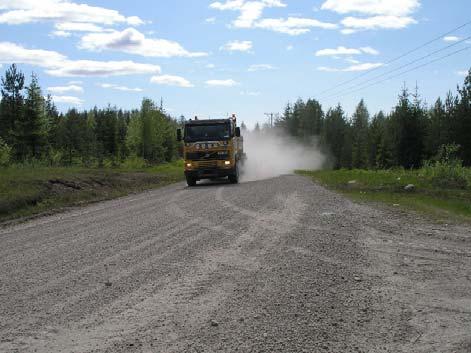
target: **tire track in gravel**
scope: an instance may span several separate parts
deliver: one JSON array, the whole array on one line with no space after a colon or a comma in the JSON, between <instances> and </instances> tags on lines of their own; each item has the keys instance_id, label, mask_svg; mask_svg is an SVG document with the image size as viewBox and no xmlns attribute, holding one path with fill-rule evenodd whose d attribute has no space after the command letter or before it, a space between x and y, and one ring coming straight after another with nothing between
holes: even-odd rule
<instances>
[{"instance_id":1,"label":"tire track in gravel","mask_svg":"<svg viewBox=\"0 0 471 353\"><path fill-rule=\"evenodd\" d=\"M123 336L132 334L152 324L156 317L160 317L169 313L178 313L180 323L188 328L205 320L210 312L232 286L229 282L224 284L221 291L221 283L213 283L211 276L222 266L234 267L239 271L254 271L258 266L256 258L264 254L255 254L251 257L242 256L240 248L244 245L248 245L260 235L260 224L265 222L265 217L261 216L253 218L248 230L237 236L227 248L217 249L204 254L195 268L182 278L175 282L168 283L157 293L143 296L142 292L152 291L152 287L140 290L130 294L139 298L147 298L123 312L118 312L126 303L133 303L137 300L126 297L112 304L111 308L107 308L107 313L102 312L77 324L77 328L69 331L58 330L59 332L42 340L31 341L27 344L34 344L35 351L42 352L71 351L72 347L80 346L81 352L87 352L106 347L122 340ZM268 218L274 220L293 216L293 212L301 212L296 195L290 195L283 203L279 210L271 211ZM281 226L276 236L264 237L264 242L272 243L287 230ZM183 342L179 336L167 344L178 345ZM106 317L106 323L99 326L94 325L99 319ZM162 337L171 337L171 332L164 330ZM92 333L83 327L94 327ZM193 314L196 314L197 321L192 322ZM202 287L207 294L200 295ZM210 228L220 231L220 226ZM114 313L113 307L119 309ZM181 215L185 214L184 210Z\"/></svg>"}]
</instances>

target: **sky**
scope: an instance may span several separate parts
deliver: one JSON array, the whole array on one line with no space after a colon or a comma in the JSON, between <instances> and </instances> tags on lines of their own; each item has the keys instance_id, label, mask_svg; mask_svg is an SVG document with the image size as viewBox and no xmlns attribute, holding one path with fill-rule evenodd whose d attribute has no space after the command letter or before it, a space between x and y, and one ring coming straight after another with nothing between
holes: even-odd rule
<instances>
[{"instance_id":1,"label":"sky","mask_svg":"<svg viewBox=\"0 0 471 353\"><path fill-rule=\"evenodd\" d=\"M161 100L166 111L173 116L221 118L234 113L249 126L266 120L265 114L282 112L286 104L298 99L317 98L326 109L340 102L350 116L363 97L371 113L391 110L403 85L412 89L417 85L424 101L430 104L462 82L471 65L471 23L453 32L448 32L470 21L471 4L469 0L268 0L162 0L158 1L100 0L0 0L0 72L2 76L9 64L16 63L28 75L33 72L37 74L45 95L51 93L59 109L64 111L71 107L85 109L110 105L125 109L138 108L143 97ZM392 60L432 40L438 39L396 61ZM421 68L413 68L449 54L453 55Z\"/></svg>"}]
</instances>

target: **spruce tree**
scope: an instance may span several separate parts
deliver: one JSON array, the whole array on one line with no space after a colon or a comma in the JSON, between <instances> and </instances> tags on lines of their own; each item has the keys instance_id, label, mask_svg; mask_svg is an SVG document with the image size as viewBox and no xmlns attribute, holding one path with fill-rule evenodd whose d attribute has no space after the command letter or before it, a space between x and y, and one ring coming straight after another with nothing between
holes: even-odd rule
<instances>
[{"instance_id":1,"label":"spruce tree","mask_svg":"<svg viewBox=\"0 0 471 353\"><path fill-rule=\"evenodd\" d=\"M369 113L363 99L362 99L358 105L353 115L352 128L352 164L354 168L367 168L368 164L368 133Z\"/></svg>"},{"instance_id":2,"label":"spruce tree","mask_svg":"<svg viewBox=\"0 0 471 353\"><path fill-rule=\"evenodd\" d=\"M455 112L455 127L454 129L455 141L460 147L461 158L466 166L471 166L471 69L466 78L462 87L458 89L458 97Z\"/></svg>"},{"instance_id":3,"label":"spruce tree","mask_svg":"<svg viewBox=\"0 0 471 353\"><path fill-rule=\"evenodd\" d=\"M346 162L345 153L346 148L345 143L346 137L348 133L348 125L344 115L344 112L340 104L335 109L331 109L327 112L322 133L322 144L328 153L332 155L333 163L334 168L338 169L344 167L346 167L344 163L349 164L348 159Z\"/></svg>"},{"instance_id":4,"label":"spruce tree","mask_svg":"<svg viewBox=\"0 0 471 353\"><path fill-rule=\"evenodd\" d=\"M370 167L377 168L381 167L381 159L380 155L382 151L385 131L385 123L386 119L383 112L381 110L378 114L374 115L368 130L368 163Z\"/></svg>"}]
</instances>

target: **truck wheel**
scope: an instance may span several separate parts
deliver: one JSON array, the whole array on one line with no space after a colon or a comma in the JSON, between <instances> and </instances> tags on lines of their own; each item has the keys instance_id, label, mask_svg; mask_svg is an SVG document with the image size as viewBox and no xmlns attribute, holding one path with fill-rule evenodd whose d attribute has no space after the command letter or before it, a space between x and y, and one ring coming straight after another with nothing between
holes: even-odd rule
<instances>
[{"instance_id":1,"label":"truck wheel","mask_svg":"<svg viewBox=\"0 0 471 353\"><path fill-rule=\"evenodd\" d=\"M229 176L229 179L230 183L234 184L238 184L239 182L239 167L237 162L235 170L235 174Z\"/></svg>"},{"instance_id":2,"label":"truck wheel","mask_svg":"<svg viewBox=\"0 0 471 353\"><path fill-rule=\"evenodd\" d=\"M196 186L196 179L194 177L186 176L187 185L190 187L192 187Z\"/></svg>"}]
</instances>

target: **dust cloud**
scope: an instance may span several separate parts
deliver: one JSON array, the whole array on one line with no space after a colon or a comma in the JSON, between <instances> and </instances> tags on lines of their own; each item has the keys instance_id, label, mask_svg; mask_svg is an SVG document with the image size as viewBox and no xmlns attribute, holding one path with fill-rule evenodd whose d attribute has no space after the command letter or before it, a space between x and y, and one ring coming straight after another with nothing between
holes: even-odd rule
<instances>
[{"instance_id":1,"label":"dust cloud","mask_svg":"<svg viewBox=\"0 0 471 353\"><path fill-rule=\"evenodd\" d=\"M296 170L302 169L317 170L322 168L325 158L319 150L315 140L306 145L302 144L291 137L287 136L277 129L265 129L259 132L249 131L243 132L244 140L244 150L247 156L241 175L241 182L260 180L271 178L286 174L291 174Z\"/></svg>"}]
</instances>

